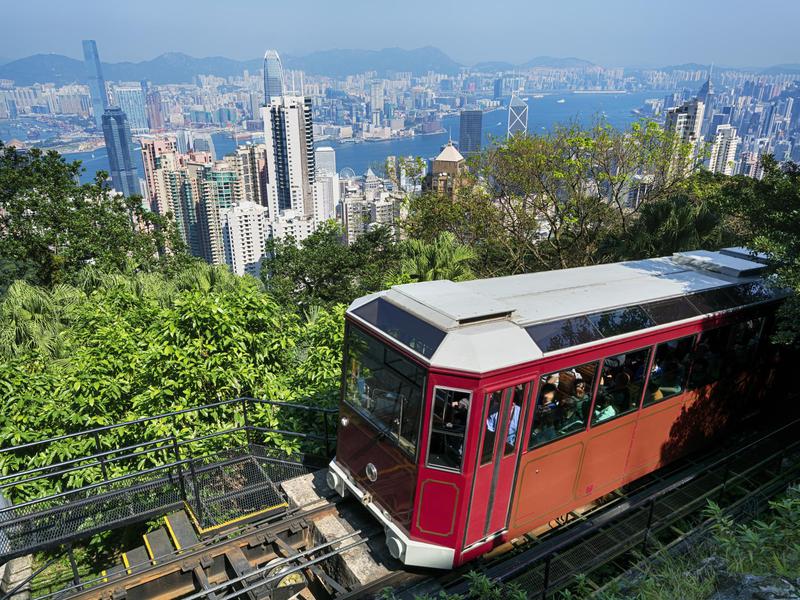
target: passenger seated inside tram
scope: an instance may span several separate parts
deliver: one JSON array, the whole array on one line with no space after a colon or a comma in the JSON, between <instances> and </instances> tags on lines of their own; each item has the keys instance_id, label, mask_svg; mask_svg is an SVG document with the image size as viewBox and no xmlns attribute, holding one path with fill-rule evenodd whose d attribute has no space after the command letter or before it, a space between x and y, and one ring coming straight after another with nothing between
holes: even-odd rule
<instances>
[{"instance_id":1,"label":"passenger seated inside tram","mask_svg":"<svg viewBox=\"0 0 800 600\"><path fill-rule=\"evenodd\" d=\"M587 418L591 400L590 396L591 388L590 384L584 379L577 379L574 384L574 392L572 396L577 414L584 420Z\"/></svg>"},{"instance_id":2,"label":"passenger seated inside tram","mask_svg":"<svg viewBox=\"0 0 800 600\"><path fill-rule=\"evenodd\" d=\"M537 410L553 410L557 407L556 398L557 386L551 383L545 383L542 387L539 401L537 405Z\"/></svg>"},{"instance_id":3,"label":"passenger seated inside tram","mask_svg":"<svg viewBox=\"0 0 800 600\"><path fill-rule=\"evenodd\" d=\"M598 401L603 400L607 400L607 404L610 405L616 414L627 411L630 407L630 395L629 384L631 380L631 376L621 367L611 367L604 372L600 387L598 390Z\"/></svg>"},{"instance_id":4,"label":"passenger seated inside tram","mask_svg":"<svg viewBox=\"0 0 800 600\"><path fill-rule=\"evenodd\" d=\"M531 435L530 447L542 444L552 440L557 437L556 431L554 425L554 413L550 410L546 410L535 415L535 421Z\"/></svg>"},{"instance_id":5,"label":"passenger seated inside tram","mask_svg":"<svg viewBox=\"0 0 800 600\"><path fill-rule=\"evenodd\" d=\"M558 433L561 435L582 429L585 423L585 419L582 415L575 396L568 396L562 400L559 406L559 416Z\"/></svg>"},{"instance_id":6,"label":"passenger seated inside tram","mask_svg":"<svg viewBox=\"0 0 800 600\"><path fill-rule=\"evenodd\" d=\"M597 401L594 412L594 422L601 422L609 419L615 416L617 412L613 404L613 400L611 396L607 394L602 394L598 391Z\"/></svg>"},{"instance_id":7,"label":"passenger seated inside tram","mask_svg":"<svg viewBox=\"0 0 800 600\"><path fill-rule=\"evenodd\" d=\"M518 384L513 391L511 413L507 427L506 444L513 447L515 444L521 410L522 401L524 393L524 384ZM489 414L486 421L486 426L489 433L495 434L498 427L500 403L493 398L492 403L489 410Z\"/></svg>"},{"instance_id":8,"label":"passenger seated inside tram","mask_svg":"<svg viewBox=\"0 0 800 600\"><path fill-rule=\"evenodd\" d=\"M683 368L676 361L670 361L664 365L660 372L652 376L651 379L657 386L662 398L676 395L682 392L682 384L684 376Z\"/></svg>"}]
</instances>

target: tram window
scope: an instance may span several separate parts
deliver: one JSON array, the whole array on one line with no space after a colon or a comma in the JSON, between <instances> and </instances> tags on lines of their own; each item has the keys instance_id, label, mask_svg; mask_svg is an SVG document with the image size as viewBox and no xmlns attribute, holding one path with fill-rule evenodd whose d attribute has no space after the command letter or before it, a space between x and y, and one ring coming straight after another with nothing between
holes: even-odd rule
<instances>
[{"instance_id":1,"label":"tram window","mask_svg":"<svg viewBox=\"0 0 800 600\"><path fill-rule=\"evenodd\" d=\"M586 316L572 318L529 326L526 331L543 352L547 352L590 342L601 339L603 337Z\"/></svg>"},{"instance_id":2,"label":"tram window","mask_svg":"<svg viewBox=\"0 0 800 600\"><path fill-rule=\"evenodd\" d=\"M600 313L591 314L588 317L594 326L606 337L610 337L636 331L654 326L655 324L645 311L640 306L632 306L624 308Z\"/></svg>"},{"instance_id":3,"label":"tram window","mask_svg":"<svg viewBox=\"0 0 800 600\"><path fill-rule=\"evenodd\" d=\"M678 297L666 300L647 303L643 307L657 325L665 324L697 316L700 314L697 308L684 297Z\"/></svg>"},{"instance_id":4,"label":"tram window","mask_svg":"<svg viewBox=\"0 0 800 600\"><path fill-rule=\"evenodd\" d=\"M732 308L738 306L739 302L733 295L729 294L727 288L719 288L693 294L687 297L702 313L712 313Z\"/></svg>"},{"instance_id":5,"label":"tram window","mask_svg":"<svg viewBox=\"0 0 800 600\"><path fill-rule=\"evenodd\" d=\"M404 357L355 327L348 327L346 343L347 369L344 393L345 400L362 414L397 441L399 445L413 455L416 451L422 393L424 386L425 371Z\"/></svg>"},{"instance_id":6,"label":"tram window","mask_svg":"<svg viewBox=\"0 0 800 600\"><path fill-rule=\"evenodd\" d=\"M484 421L484 430L480 464L483 465L492 461L494 451L496 436L496 432L500 418L500 411L502 406L503 390L499 390L487 395L487 409Z\"/></svg>"},{"instance_id":7,"label":"tram window","mask_svg":"<svg viewBox=\"0 0 800 600\"><path fill-rule=\"evenodd\" d=\"M382 298L378 298L352 311L358 316L387 334L426 357L430 358L443 340L445 336L444 332L404 311Z\"/></svg>"},{"instance_id":8,"label":"tram window","mask_svg":"<svg viewBox=\"0 0 800 600\"><path fill-rule=\"evenodd\" d=\"M692 353L697 336L688 336L683 338L662 343L657 346L652 368L649 378L644 401L645 406L677 395L685 391L688 382Z\"/></svg>"},{"instance_id":9,"label":"tram window","mask_svg":"<svg viewBox=\"0 0 800 600\"><path fill-rule=\"evenodd\" d=\"M695 389L719 380L723 373L725 362L725 356L731 333L731 326L725 326L702 333L693 356L691 373L689 380L689 389Z\"/></svg>"},{"instance_id":10,"label":"tram window","mask_svg":"<svg viewBox=\"0 0 800 600\"><path fill-rule=\"evenodd\" d=\"M758 346L763 325L763 318L758 318L734 324L732 330L730 341L730 345L727 358L727 362L730 368L735 371L740 371L748 366L749 363L754 356Z\"/></svg>"},{"instance_id":11,"label":"tram window","mask_svg":"<svg viewBox=\"0 0 800 600\"><path fill-rule=\"evenodd\" d=\"M504 456L508 456L516 450L520 422L524 400L526 386L523 384L519 384L513 388L510 404L509 402L505 442Z\"/></svg>"},{"instance_id":12,"label":"tram window","mask_svg":"<svg viewBox=\"0 0 800 600\"><path fill-rule=\"evenodd\" d=\"M637 410L642 394L645 377L648 366L651 348L645 349L609 357L603 360L602 372L597 392L595 405L592 416L592 426Z\"/></svg>"},{"instance_id":13,"label":"tram window","mask_svg":"<svg viewBox=\"0 0 800 600\"><path fill-rule=\"evenodd\" d=\"M549 374L541 377L536 405L534 411L533 423L528 444L528 450L585 429L591 405L592 392L599 364L595 362Z\"/></svg>"},{"instance_id":14,"label":"tram window","mask_svg":"<svg viewBox=\"0 0 800 600\"><path fill-rule=\"evenodd\" d=\"M462 466L466 426L467 426L471 397L469 392L436 387L434 395L427 462L429 466L460 471Z\"/></svg>"}]
</instances>

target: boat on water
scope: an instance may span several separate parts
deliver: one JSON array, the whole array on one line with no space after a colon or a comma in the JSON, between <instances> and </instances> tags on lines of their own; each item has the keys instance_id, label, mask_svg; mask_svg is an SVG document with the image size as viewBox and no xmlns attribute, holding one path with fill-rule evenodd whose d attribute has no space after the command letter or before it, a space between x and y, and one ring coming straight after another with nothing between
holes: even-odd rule
<instances>
[{"instance_id":1,"label":"boat on water","mask_svg":"<svg viewBox=\"0 0 800 600\"><path fill-rule=\"evenodd\" d=\"M539 99L544 98L544 94L535 94L531 96L533 97L531 98L535 99Z\"/></svg>"},{"instance_id":2,"label":"boat on water","mask_svg":"<svg viewBox=\"0 0 800 600\"><path fill-rule=\"evenodd\" d=\"M557 99L557 103L562 104L566 102L566 100L562 98L558 100Z\"/></svg>"}]
</instances>

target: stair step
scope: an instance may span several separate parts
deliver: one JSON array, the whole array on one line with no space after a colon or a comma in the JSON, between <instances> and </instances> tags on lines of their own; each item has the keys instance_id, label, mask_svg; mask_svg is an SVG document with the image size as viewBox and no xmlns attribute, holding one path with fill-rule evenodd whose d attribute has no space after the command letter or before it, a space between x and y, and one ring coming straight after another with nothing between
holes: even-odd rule
<instances>
[{"instance_id":1,"label":"stair step","mask_svg":"<svg viewBox=\"0 0 800 600\"><path fill-rule=\"evenodd\" d=\"M193 546L199 543L199 539L196 532L185 511L177 511L165 517L165 523L173 543L176 550L182 550Z\"/></svg>"},{"instance_id":2,"label":"stair step","mask_svg":"<svg viewBox=\"0 0 800 600\"><path fill-rule=\"evenodd\" d=\"M145 546L140 546L122 554L123 564L125 565L126 571L130 574L138 573L145 570L151 566L150 558L146 549Z\"/></svg>"},{"instance_id":3,"label":"stair step","mask_svg":"<svg viewBox=\"0 0 800 600\"><path fill-rule=\"evenodd\" d=\"M104 582L112 581L126 574L126 569L122 564L118 564L106 570L104 570L100 573L103 577Z\"/></svg>"},{"instance_id":4,"label":"stair step","mask_svg":"<svg viewBox=\"0 0 800 600\"><path fill-rule=\"evenodd\" d=\"M165 528L160 528L156 530L148 533L143 536L143 537L149 556L155 562L162 557L169 556L173 553L175 549L170 540L167 532Z\"/></svg>"}]
</instances>

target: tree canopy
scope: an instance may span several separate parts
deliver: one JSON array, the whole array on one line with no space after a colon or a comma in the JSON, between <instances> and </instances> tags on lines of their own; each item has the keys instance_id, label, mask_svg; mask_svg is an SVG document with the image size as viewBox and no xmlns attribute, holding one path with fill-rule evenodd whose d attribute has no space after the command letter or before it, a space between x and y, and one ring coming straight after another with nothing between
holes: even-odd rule
<instances>
[{"instance_id":1,"label":"tree canopy","mask_svg":"<svg viewBox=\"0 0 800 600\"><path fill-rule=\"evenodd\" d=\"M172 219L144 210L138 197L127 198L110 192L105 172L98 172L93 183L81 185L77 182L82 169L79 162L67 163L57 152L34 149L24 152L0 143L0 293L16 279L47 286L70 281L84 266L93 265L106 271L152 270L167 260L175 261L185 256Z\"/></svg>"}]
</instances>

